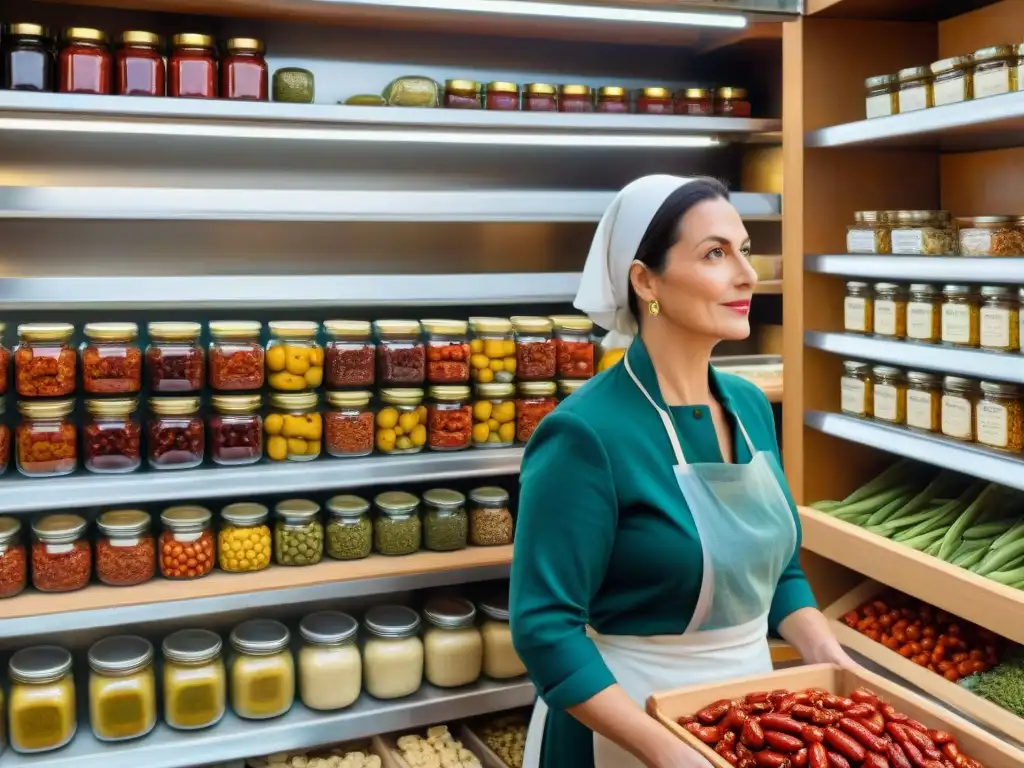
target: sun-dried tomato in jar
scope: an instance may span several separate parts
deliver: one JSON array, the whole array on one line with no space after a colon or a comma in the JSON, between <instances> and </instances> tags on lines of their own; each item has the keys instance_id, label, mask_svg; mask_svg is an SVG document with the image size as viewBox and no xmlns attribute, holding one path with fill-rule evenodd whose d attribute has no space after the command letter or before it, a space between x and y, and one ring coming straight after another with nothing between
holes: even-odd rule
<instances>
[{"instance_id":1,"label":"sun-dried tomato in jar","mask_svg":"<svg viewBox=\"0 0 1024 768\"><path fill-rule=\"evenodd\" d=\"M516 354L516 374L519 381L546 381L555 378L557 370L557 353L556 344L552 336L553 323L550 318L544 317L519 316L511 318L515 332Z\"/></svg>"},{"instance_id":2,"label":"sun-dried tomato in jar","mask_svg":"<svg viewBox=\"0 0 1024 768\"><path fill-rule=\"evenodd\" d=\"M214 462L223 465L244 465L258 462L263 455L263 421L259 412L262 405L262 396L258 394L244 395L216 395L212 397L211 404L215 412L208 417L208 430L210 437L211 455Z\"/></svg>"},{"instance_id":3,"label":"sun-dried tomato in jar","mask_svg":"<svg viewBox=\"0 0 1024 768\"><path fill-rule=\"evenodd\" d=\"M461 450L470 446L472 442L472 408L470 404L470 388L466 386L433 386L429 391L430 401L428 407L427 436L427 445L431 450L444 451Z\"/></svg>"},{"instance_id":4,"label":"sun-dried tomato in jar","mask_svg":"<svg viewBox=\"0 0 1024 768\"><path fill-rule=\"evenodd\" d=\"M204 457L205 433L203 421L199 415L200 399L194 397L172 398L150 398L149 405L151 412L147 426L148 457L149 465L155 469L184 469L200 466Z\"/></svg>"},{"instance_id":5,"label":"sun-dried tomato in jar","mask_svg":"<svg viewBox=\"0 0 1024 768\"><path fill-rule=\"evenodd\" d=\"M28 567L26 550L20 535L21 527L20 521L12 517L0 517L0 599L14 596L20 593L26 585L27 581Z\"/></svg>"},{"instance_id":6,"label":"sun-dried tomato in jar","mask_svg":"<svg viewBox=\"0 0 1024 768\"><path fill-rule=\"evenodd\" d=\"M156 568L155 545L154 537L150 531L151 519L149 514L141 510L126 509L108 511L101 514L97 520L98 534L95 547L96 571L98 579L105 584L112 586L130 586L146 582L154 577Z\"/></svg>"},{"instance_id":7,"label":"sun-dried tomato in jar","mask_svg":"<svg viewBox=\"0 0 1024 768\"><path fill-rule=\"evenodd\" d=\"M6 406L5 401L0 396L0 475L7 471L10 461L12 446L12 433L5 416Z\"/></svg>"},{"instance_id":8,"label":"sun-dried tomato in jar","mask_svg":"<svg viewBox=\"0 0 1024 768\"><path fill-rule=\"evenodd\" d=\"M95 473L125 473L135 471L141 464L141 424L133 417L139 402L134 398L104 400L92 399L85 401L86 410L90 417L83 429L84 468Z\"/></svg>"},{"instance_id":9,"label":"sun-dried tomato in jar","mask_svg":"<svg viewBox=\"0 0 1024 768\"><path fill-rule=\"evenodd\" d=\"M212 512L200 506L183 505L167 508L161 515L161 522L164 528L158 541L160 573L167 579L190 579L204 576L212 570L215 562L215 544L211 526Z\"/></svg>"},{"instance_id":10,"label":"sun-dried tomato in jar","mask_svg":"<svg viewBox=\"0 0 1024 768\"><path fill-rule=\"evenodd\" d=\"M16 430L17 465L20 472L28 477L53 477L72 473L77 468L77 429L69 417L74 408L74 399L41 401L19 401L18 408L23 417Z\"/></svg>"},{"instance_id":11,"label":"sun-dried tomato in jar","mask_svg":"<svg viewBox=\"0 0 1024 768\"><path fill-rule=\"evenodd\" d=\"M442 385L468 383L470 376L470 347L467 336L468 322L459 320L444 320L431 319L420 321L427 334L426 354L427 358L426 379L428 383Z\"/></svg>"},{"instance_id":12,"label":"sun-dried tomato in jar","mask_svg":"<svg viewBox=\"0 0 1024 768\"><path fill-rule=\"evenodd\" d=\"M10 352L2 343L3 334L6 330L6 324L0 321L0 396L5 395L7 391L11 356Z\"/></svg>"},{"instance_id":13,"label":"sun-dried tomato in jar","mask_svg":"<svg viewBox=\"0 0 1024 768\"><path fill-rule=\"evenodd\" d=\"M212 389L220 391L235 391L258 390L264 385L264 349L260 342L262 324L257 321L216 321L209 324L211 339L209 351L209 382Z\"/></svg>"},{"instance_id":14,"label":"sun-dried tomato in jar","mask_svg":"<svg viewBox=\"0 0 1024 768\"><path fill-rule=\"evenodd\" d=\"M421 337L421 324L415 320L378 320L373 324L379 339L377 350L378 374L378 383L383 386L421 384L425 381L425 349Z\"/></svg>"},{"instance_id":15,"label":"sun-dried tomato in jar","mask_svg":"<svg viewBox=\"0 0 1024 768\"><path fill-rule=\"evenodd\" d=\"M32 545L31 568L33 587L42 592L65 592L84 588L89 582L92 569L92 553L90 544L84 537L87 523L81 516L70 514L51 514L38 519L31 525L35 540Z\"/></svg>"},{"instance_id":16,"label":"sun-dried tomato in jar","mask_svg":"<svg viewBox=\"0 0 1024 768\"><path fill-rule=\"evenodd\" d=\"M59 323L55 324L24 324L18 326L19 343L14 352L14 361L16 392L22 397L56 397L70 395L75 392L77 354L68 344L75 328L70 324Z\"/></svg>"},{"instance_id":17,"label":"sun-dried tomato in jar","mask_svg":"<svg viewBox=\"0 0 1024 768\"><path fill-rule=\"evenodd\" d=\"M556 396L556 383L549 381L543 382L523 382L518 385L519 393L519 399L516 404L516 437L519 443L526 443L544 417L555 409L558 404Z\"/></svg>"},{"instance_id":18,"label":"sun-dried tomato in jar","mask_svg":"<svg viewBox=\"0 0 1024 768\"><path fill-rule=\"evenodd\" d=\"M201 330L200 324L195 322L152 322L148 324L149 345L146 350L147 380L151 391L155 393L189 393L201 391L204 383L205 365L204 353L198 342Z\"/></svg>"},{"instance_id":19,"label":"sun-dried tomato in jar","mask_svg":"<svg viewBox=\"0 0 1024 768\"><path fill-rule=\"evenodd\" d=\"M557 355L558 377L566 379L590 379L594 373L595 346L591 334L593 323L589 318L582 316L553 316Z\"/></svg>"},{"instance_id":20,"label":"sun-dried tomato in jar","mask_svg":"<svg viewBox=\"0 0 1024 768\"><path fill-rule=\"evenodd\" d=\"M82 381L84 391L91 394L113 394L136 393L141 389L142 353L137 343L138 327L136 323L87 323L83 329L87 340L81 346Z\"/></svg>"},{"instance_id":21,"label":"sun-dried tomato in jar","mask_svg":"<svg viewBox=\"0 0 1024 768\"><path fill-rule=\"evenodd\" d=\"M372 340L371 325L368 321L344 320L328 320L323 324L329 340L326 346L326 363L325 378L327 386L331 388L360 387L373 386L375 379L375 345Z\"/></svg>"},{"instance_id":22,"label":"sun-dried tomato in jar","mask_svg":"<svg viewBox=\"0 0 1024 768\"><path fill-rule=\"evenodd\" d=\"M326 451L330 455L336 457L359 457L372 453L374 444L374 414L371 405L372 393L368 391L333 391L326 393L327 408L323 413Z\"/></svg>"}]
</instances>

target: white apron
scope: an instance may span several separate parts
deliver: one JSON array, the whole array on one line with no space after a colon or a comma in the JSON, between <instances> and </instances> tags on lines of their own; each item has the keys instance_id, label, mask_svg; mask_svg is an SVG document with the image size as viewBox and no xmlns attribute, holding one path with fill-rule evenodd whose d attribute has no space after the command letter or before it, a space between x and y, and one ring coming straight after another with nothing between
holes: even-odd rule
<instances>
[{"instance_id":1,"label":"white apron","mask_svg":"<svg viewBox=\"0 0 1024 768\"><path fill-rule=\"evenodd\" d=\"M701 587L694 613L683 635L649 636L606 636L587 630L614 678L640 708L652 692L766 673L773 669L767 638L767 617L779 578L796 551L797 532L789 503L772 469L773 455L756 451L741 421L736 423L753 457L749 464L687 464L670 414L656 403L634 374L627 356L623 361L631 378L660 416L674 451L676 479L694 520L703 552L703 571ZM523 768L539 768L548 707L539 697L529 725ZM640 761L610 741L594 733L595 768L643 768Z\"/></svg>"}]
</instances>

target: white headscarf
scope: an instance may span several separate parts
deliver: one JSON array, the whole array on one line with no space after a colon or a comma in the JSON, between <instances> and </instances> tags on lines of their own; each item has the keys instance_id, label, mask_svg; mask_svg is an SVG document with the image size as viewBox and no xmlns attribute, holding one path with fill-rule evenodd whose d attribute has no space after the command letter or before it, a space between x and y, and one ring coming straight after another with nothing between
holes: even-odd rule
<instances>
[{"instance_id":1,"label":"white headscarf","mask_svg":"<svg viewBox=\"0 0 1024 768\"><path fill-rule=\"evenodd\" d=\"M603 342L604 348L627 347L637 332L638 326L628 307L629 270L648 226L664 202L673 192L695 179L665 175L651 175L636 180L621 190L605 212L596 231L583 271L581 283L574 302L575 307L586 314L597 325L610 331Z\"/></svg>"}]
</instances>

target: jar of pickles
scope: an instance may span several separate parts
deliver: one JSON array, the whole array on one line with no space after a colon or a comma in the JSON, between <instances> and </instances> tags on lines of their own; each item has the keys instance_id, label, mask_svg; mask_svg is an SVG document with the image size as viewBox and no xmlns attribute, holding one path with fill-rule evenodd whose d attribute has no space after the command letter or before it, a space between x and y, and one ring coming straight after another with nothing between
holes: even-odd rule
<instances>
[{"instance_id":1,"label":"jar of pickles","mask_svg":"<svg viewBox=\"0 0 1024 768\"><path fill-rule=\"evenodd\" d=\"M25 397L59 397L73 394L76 386L77 356L69 344L75 328L67 323L50 324L23 324L18 326L19 342L14 352L15 389L18 395Z\"/></svg>"},{"instance_id":2,"label":"jar of pickles","mask_svg":"<svg viewBox=\"0 0 1024 768\"><path fill-rule=\"evenodd\" d=\"M324 422L318 409L319 398L316 392L287 393L275 392L270 395L271 410L264 420L264 430L266 434L266 456L273 461L310 461L320 456Z\"/></svg>"},{"instance_id":3,"label":"jar of pickles","mask_svg":"<svg viewBox=\"0 0 1024 768\"><path fill-rule=\"evenodd\" d=\"M264 382L264 349L260 341L262 325L259 321L215 321L209 323L211 339L209 354L209 384L214 391L243 391L260 389Z\"/></svg>"},{"instance_id":4,"label":"jar of pickles","mask_svg":"<svg viewBox=\"0 0 1024 768\"><path fill-rule=\"evenodd\" d=\"M982 286L981 291L982 304L980 310L980 347L991 351L1008 352L1020 350L1020 303L1017 293L1009 286Z\"/></svg>"},{"instance_id":5,"label":"jar of pickles","mask_svg":"<svg viewBox=\"0 0 1024 768\"><path fill-rule=\"evenodd\" d=\"M452 79L445 82L444 103L445 108L468 109L483 109L480 95L481 87L480 83L472 80L458 79Z\"/></svg>"},{"instance_id":6,"label":"jar of pickles","mask_svg":"<svg viewBox=\"0 0 1024 768\"><path fill-rule=\"evenodd\" d=\"M941 341L947 344L965 347L978 347L980 342L980 298L969 285L950 285L943 286L943 298L941 328Z\"/></svg>"},{"instance_id":7,"label":"jar of pickles","mask_svg":"<svg viewBox=\"0 0 1024 768\"><path fill-rule=\"evenodd\" d=\"M169 727L178 730L194 730L209 727L219 722L226 711L226 674L221 656L222 642L219 634L203 629L188 629L175 632L164 639L162 646L163 664L163 717Z\"/></svg>"},{"instance_id":8,"label":"jar of pickles","mask_svg":"<svg viewBox=\"0 0 1024 768\"><path fill-rule=\"evenodd\" d=\"M525 666L514 649L509 622L508 598L507 594L492 596L479 602L477 607L484 618L480 629L483 642L483 674L492 679L499 680L506 680L524 676L526 672Z\"/></svg>"},{"instance_id":9,"label":"jar of pickles","mask_svg":"<svg viewBox=\"0 0 1024 768\"><path fill-rule=\"evenodd\" d=\"M973 99L974 95L973 90L974 78L973 57L969 55L962 55L948 58L934 62L929 66L934 77L933 94L933 102L935 107L964 102Z\"/></svg>"},{"instance_id":10,"label":"jar of pickles","mask_svg":"<svg viewBox=\"0 0 1024 768\"><path fill-rule=\"evenodd\" d=\"M201 391L205 380L205 357L199 342L201 327L197 322L152 322L148 324L149 345L146 350L147 382L152 393L192 393Z\"/></svg>"},{"instance_id":11,"label":"jar of pickles","mask_svg":"<svg viewBox=\"0 0 1024 768\"><path fill-rule=\"evenodd\" d=\"M976 429L977 443L1000 450L1020 454L1024 448L1024 406L1022 402L1024 391L1019 384L985 381L980 381L980 396L976 408Z\"/></svg>"},{"instance_id":12,"label":"jar of pickles","mask_svg":"<svg viewBox=\"0 0 1024 768\"><path fill-rule=\"evenodd\" d=\"M335 457L357 457L369 455L373 451L374 441L374 413L370 404L372 396L371 391L327 391L326 396L327 407L323 414L325 433L325 446L328 454Z\"/></svg>"},{"instance_id":13,"label":"jar of pickles","mask_svg":"<svg viewBox=\"0 0 1024 768\"><path fill-rule=\"evenodd\" d=\"M27 584L28 568L28 558L21 534L21 523L17 518L9 517L0 517L0 599L12 597L20 593Z\"/></svg>"},{"instance_id":14,"label":"jar of pickles","mask_svg":"<svg viewBox=\"0 0 1024 768\"><path fill-rule=\"evenodd\" d=\"M849 332L858 333L871 333L873 329L874 312L873 305L873 299L869 285L865 282L849 281L846 285L846 295L844 301L844 329Z\"/></svg>"},{"instance_id":15,"label":"jar of pickles","mask_svg":"<svg viewBox=\"0 0 1024 768\"><path fill-rule=\"evenodd\" d=\"M81 589L88 585L92 571L92 548L86 536L87 523L82 517L72 514L50 514L34 521L32 527L34 542L32 546L31 569L33 587L42 592L68 592Z\"/></svg>"},{"instance_id":16,"label":"jar of pickles","mask_svg":"<svg viewBox=\"0 0 1024 768\"><path fill-rule=\"evenodd\" d=\"M422 389L410 388L408 389L385 389L380 392L381 407L376 416L375 444L378 451L387 454L412 454L421 452L427 441L428 408L422 404L424 393Z\"/></svg>"},{"instance_id":17,"label":"jar of pickles","mask_svg":"<svg viewBox=\"0 0 1024 768\"><path fill-rule=\"evenodd\" d=\"M555 409L558 403L556 396L556 382L521 382L518 387L519 398L516 404L516 434L518 442L526 443L544 417Z\"/></svg>"},{"instance_id":18,"label":"jar of pickles","mask_svg":"<svg viewBox=\"0 0 1024 768\"><path fill-rule=\"evenodd\" d=\"M214 395L211 399L212 413L208 418L208 428L212 458L215 464L234 466L257 463L263 455L263 420L260 414L262 399L261 394L241 394L239 395Z\"/></svg>"},{"instance_id":19,"label":"jar of pickles","mask_svg":"<svg viewBox=\"0 0 1024 768\"><path fill-rule=\"evenodd\" d=\"M553 85L542 83L530 83L525 86L522 105L523 111L553 112L557 111L556 89Z\"/></svg>"},{"instance_id":20,"label":"jar of pickles","mask_svg":"<svg viewBox=\"0 0 1024 768\"><path fill-rule=\"evenodd\" d=\"M85 325L84 332L87 339L81 346L82 378L84 392L92 394L112 394L135 393L141 389L142 367L142 353L137 343L138 327L136 323L90 323Z\"/></svg>"},{"instance_id":21,"label":"jar of pickles","mask_svg":"<svg viewBox=\"0 0 1024 768\"><path fill-rule=\"evenodd\" d=\"M891 231L891 224L886 211L859 211L854 214L855 223L847 228L847 252L853 254L888 254L892 252Z\"/></svg>"},{"instance_id":22,"label":"jar of pickles","mask_svg":"<svg viewBox=\"0 0 1024 768\"><path fill-rule=\"evenodd\" d=\"M290 633L284 625L277 621L265 619L254 619L241 624L230 634L230 642L234 651L229 670L231 701L234 713L243 719L260 720L277 717L290 710L295 698L295 674L294 661L289 647Z\"/></svg>"},{"instance_id":23,"label":"jar of pickles","mask_svg":"<svg viewBox=\"0 0 1024 768\"><path fill-rule=\"evenodd\" d=\"M941 256L948 255L956 255L958 247L956 233L948 211L898 211L891 234L893 254Z\"/></svg>"},{"instance_id":24,"label":"jar of pickles","mask_svg":"<svg viewBox=\"0 0 1024 768\"><path fill-rule=\"evenodd\" d=\"M150 732L156 724L157 712L155 674L153 668L154 650L149 641L137 636L122 635L107 637L93 644L88 653L88 663L90 668L89 689L89 715L93 734L99 741L114 742L138 738Z\"/></svg>"},{"instance_id":25,"label":"jar of pickles","mask_svg":"<svg viewBox=\"0 0 1024 768\"><path fill-rule=\"evenodd\" d=\"M373 542L373 525L369 516L369 502L359 496L351 495L337 495L327 501L327 508L330 516L326 529L326 551L330 557L340 560L352 560L365 558L371 553Z\"/></svg>"},{"instance_id":26,"label":"jar of pickles","mask_svg":"<svg viewBox=\"0 0 1024 768\"><path fill-rule=\"evenodd\" d=\"M205 430L203 421L199 413L200 399L196 397L161 397L149 399L150 415L147 428L149 467L160 470L176 470L193 468L202 464L205 450Z\"/></svg>"},{"instance_id":27,"label":"jar of pickles","mask_svg":"<svg viewBox=\"0 0 1024 768\"><path fill-rule=\"evenodd\" d=\"M419 498L411 493L399 491L381 493L375 497L374 502L378 513L374 522L374 548L379 554L393 556L412 554L420 549L422 534L422 524L419 512Z\"/></svg>"},{"instance_id":28,"label":"jar of pickles","mask_svg":"<svg viewBox=\"0 0 1024 768\"><path fill-rule=\"evenodd\" d=\"M941 402L941 430L943 435L967 442L973 442L975 438L974 424L975 418L975 408L978 397L977 385L973 380L956 376L946 376L943 380L943 394Z\"/></svg>"},{"instance_id":29,"label":"jar of pickles","mask_svg":"<svg viewBox=\"0 0 1024 768\"><path fill-rule=\"evenodd\" d=\"M84 401L89 418L83 430L84 467L93 473L112 474L132 472L141 465L141 425L133 416L139 402L134 398L118 399L92 399Z\"/></svg>"},{"instance_id":30,"label":"jar of pickles","mask_svg":"<svg viewBox=\"0 0 1024 768\"><path fill-rule=\"evenodd\" d=\"M671 90L661 87L648 87L641 89L637 97L636 110L638 114L663 115L669 115L674 114L674 103ZM741 99L744 97L736 97Z\"/></svg>"},{"instance_id":31,"label":"jar of pickles","mask_svg":"<svg viewBox=\"0 0 1024 768\"><path fill-rule=\"evenodd\" d=\"M630 105L628 96L625 88L618 86L606 86L600 88L597 93L596 112L601 113L614 113L625 114L630 112Z\"/></svg>"},{"instance_id":32,"label":"jar of pickles","mask_svg":"<svg viewBox=\"0 0 1024 768\"><path fill-rule=\"evenodd\" d=\"M906 423L908 427L928 432L939 432L941 425L941 390L942 382L940 377L932 373L917 371L909 371L907 375L906 408Z\"/></svg>"},{"instance_id":33,"label":"jar of pickles","mask_svg":"<svg viewBox=\"0 0 1024 768\"><path fill-rule=\"evenodd\" d=\"M594 375L594 342L591 336L593 322L586 316L551 316L555 335L557 359L557 374L560 378L571 379L587 379Z\"/></svg>"},{"instance_id":34,"label":"jar of pickles","mask_svg":"<svg viewBox=\"0 0 1024 768\"><path fill-rule=\"evenodd\" d=\"M431 450L442 451L461 450L470 446L472 442L472 407L470 403L470 388L466 386L434 386L429 389L430 401L428 408L427 443Z\"/></svg>"},{"instance_id":35,"label":"jar of pickles","mask_svg":"<svg viewBox=\"0 0 1024 768\"><path fill-rule=\"evenodd\" d=\"M895 424L904 424L906 420L906 394L907 384L905 374L901 369L890 366L876 366L872 369L873 385L873 415L875 419Z\"/></svg>"},{"instance_id":36,"label":"jar of pickles","mask_svg":"<svg viewBox=\"0 0 1024 768\"><path fill-rule=\"evenodd\" d=\"M591 88L586 85L571 84L559 86L558 111L570 113L590 113L594 111Z\"/></svg>"},{"instance_id":37,"label":"jar of pickles","mask_svg":"<svg viewBox=\"0 0 1024 768\"><path fill-rule=\"evenodd\" d=\"M151 580L156 573L156 547L154 537L150 530L151 519L149 514L142 510L127 509L106 511L97 518L97 536L95 546L95 568L98 579L109 586L133 586Z\"/></svg>"},{"instance_id":38,"label":"jar of pickles","mask_svg":"<svg viewBox=\"0 0 1024 768\"><path fill-rule=\"evenodd\" d=\"M358 623L348 614L332 611L322 611L304 617L300 623L299 631L304 643L298 655L300 697L304 705L316 711L329 711L343 709L353 704L358 698L362 688L362 659L356 642Z\"/></svg>"},{"instance_id":39,"label":"jar of pickles","mask_svg":"<svg viewBox=\"0 0 1024 768\"><path fill-rule=\"evenodd\" d=\"M475 317L470 319L469 324L473 337L470 343L471 356L470 361L473 380L479 383L489 383L493 382L508 383L514 381L516 370L516 347L512 331L512 322L504 318Z\"/></svg>"},{"instance_id":40,"label":"jar of pickles","mask_svg":"<svg viewBox=\"0 0 1024 768\"><path fill-rule=\"evenodd\" d=\"M890 74L876 76L870 77L865 80L866 105L866 117L870 119L899 114L898 81L897 76Z\"/></svg>"},{"instance_id":41,"label":"jar of pickles","mask_svg":"<svg viewBox=\"0 0 1024 768\"><path fill-rule=\"evenodd\" d=\"M551 318L519 316L512 319L515 334L516 356L516 373L519 381L546 381L554 378L557 373L557 347L552 335L553 323Z\"/></svg>"},{"instance_id":42,"label":"jar of pickles","mask_svg":"<svg viewBox=\"0 0 1024 768\"><path fill-rule=\"evenodd\" d=\"M498 546L511 544L513 540L513 518L509 506L509 493L502 488L494 486L487 486L474 489L469 493L470 507L469 513L470 541L475 546Z\"/></svg>"},{"instance_id":43,"label":"jar of pickles","mask_svg":"<svg viewBox=\"0 0 1024 768\"><path fill-rule=\"evenodd\" d=\"M467 383L470 378L469 369L470 349L467 337L467 322L456 320L431 320L422 320L422 325L427 334L426 357L426 379L428 383L441 385Z\"/></svg>"},{"instance_id":44,"label":"jar of pickles","mask_svg":"<svg viewBox=\"0 0 1024 768\"><path fill-rule=\"evenodd\" d=\"M73 473L77 466L77 430L71 417L74 407L74 399L59 400L19 401L17 406L23 418L17 426L15 436L18 471L29 477L54 477Z\"/></svg>"},{"instance_id":45,"label":"jar of pickles","mask_svg":"<svg viewBox=\"0 0 1024 768\"><path fill-rule=\"evenodd\" d=\"M841 409L843 413L864 417L870 417L873 412L873 397L870 367L868 363L857 361L843 361L844 374L841 379Z\"/></svg>"},{"instance_id":46,"label":"jar of pickles","mask_svg":"<svg viewBox=\"0 0 1024 768\"><path fill-rule=\"evenodd\" d=\"M328 320L323 324L328 338L325 351L326 361L325 380L328 388L367 387L373 386L375 382L375 356L376 346L372 339L371 326L368 321L344 320Z\"/></svg>"},{"instance_id":47,"label":"jar of pickles","mask_svg":"<svg viewBox=\"0 0 1024 768\"><path fill-rule=\"evenodd\" d=\"M221 512L221 525L218 535L217 548L220 570L227 572L238 573L264 570L270 563L272 548L272 535L268 524L269 510L265 505L248 502L241 502L228 505Z\"/></svg>"},{"instance_id":48,"label":"jar of pickles","mask_svg":"<svg viewBox=\"0 0 1024 768\"><path fill-rule=\"evenodd\" d=\"M383 386L406 385L418 385L423 383L426 375L425 348L421 338L421 324L414 320L378 320L373 324L379 340L377 348L377 375L378 383Z\"/></svg>"},{"instance_id":49,"label":"jar of pickles","mask_svg":"<svg viewBox=\"0 0 1024 768\"><path fill-rule=\"evenodd\" d=\"M938 289L931 284L910 284L909 299L906 306L907 322L907 338L911 340L930 343L938 343L941 339L941 307Z\"/></svg>"},{"instance_id":50,"label":"jar of pickles","mask_svg":"<svg viewBox=\"0 0 1024 768\"><path fill-rule=\"evenodd\" d=\"M902 114L934 107L934 76L928 66L916 66L903 69L897 73L898 83L898 91L899 113Z\"/></svg>"},{"instance_id":51,"label":"jar of pickles","mask_svg":"<svg viewBox=\"0 0 1024 768\"><path fill-rule=\"evenodd\" d=\"M978 99L990 96L1005 94L1018 90L1018 56L1012 45L998 45L980 49L973 54L974 69L974 98Z\"/></svg>"},{"instance_id":52,"label":"jar of pickles","mask_svg":"<svg viewBox=\"0 0 1024 768\"><path fill-rule=\"evenodd\" d=\"M424 608L423 615L428 625L423 637L426 680L433 685L442 688L452 688L470 684L478 679L482 671L483 655L483 642L479 630L475 625L476 609L470 601L459 598L439 597L429 600Z\"/></svg>"},{"instance_id":53,"label":"jar of pickles","mask_svg":"<svg viewBox=\"0 0 1024 768\"><path fill-rule=\"evenodd\" d=\"M269 323L270 337L266 350L267 382L272 389L285 392L296 392L319 387L323 381L324 367L324 351L317 341L318 323L309 321L275 321Z\"/></svg>"},{"instance_id":54,"label":"jar of pickles","mask_svg":"<svg viewBox=\"0 0 1024 768\"><path fill-rule=\"evenodd\" d=\"M278 565L289 566L307 566L319 563L323 556L324 544L324 529L319 517L320 506L315 502L303 499L289 499L278 503L275 507L274 551L275 561Z\"/></svg>"},{"instance_id":55,"label":"jar of pickles","mask_svg":"<svg viewBox=\"0 0 1024 768\"><path fill-rule=\"evenodd\" d=\"M205 576L213 569L215 561L215 550L214 537L211 528L212 513L203 507L190 505L181 505L168 508L161 513L162 532L158 541L160 572L167 579L191 579Z\"/></svg>"},{"instance_id":56,"label":"jar of pickles","mask_svg":"<svg viewBox=\"0 0 1024 768\"><path fill-rule=\"evenodd\" d=\"M380 605L369 609L364 618L364 626L368 636L363 651L363 672L365 689L374 698L385 700L401 698L412 694L421 688L424 669L424 646L419 636L420 618L416 611L404 606L390 605Z\"/></svg>"},{"instance_id":57,"label":"jar of pickles","mask_svg":"<svg viewBox=\"0 0 1024 768\"><path fill-rule=\"evenodd\" d=\"M874 312L873 329L875 335L897 339L906 339L907 311L907 295L904 287L890 283L875 283L874 288Z\"/></svg>"},{"instance_id":58,"label":"jar of pickles","mask_svg":"<svg viewBox=\"0 0 1024 768\"><path fill-rule=\"evenodd\" d=\"M7 393L11 356L10 352L3 343L3 337L6 330L6 323L0 322L0 398Z\"/></svg>"},{"instance_id":59,"label":"jar of pickles","mask_svg":"<svg viewBox=\"0 0 1024 768\"><path fill-rule=\"evenodd\" d=\"M508 447L514 444L515 436L515 386L510 383L476 384L476 399L473 405L473 443L475 447Z\"/></svg>"},{"instance_id":60,"label":"jar of pickles","mask_svg":"<svg viewBox=\"0 0 1024 768\"><path fill-rule=\"evenodd\" d=\"M8 716L10 746L16 753L31 754L58 749L71 741L77 731L77 712L71 653L57 646L46 645L22 649L11 655L8 668L11 684Z\"/></svg>"},{"instance_id":61,"label":"jar of pickles","mask_svg":"<svg viewBox=\"0 0 1024 768\"><path fill-rule=\"evenodd\" d=\"M465 496L460 492L448 489L432 489L425 492L422 498L425 508L423 517L424 539L424 548L435 551L451 551L465 548L468 543L468 517L465 507Z\"/></svg>"}]
</instances>

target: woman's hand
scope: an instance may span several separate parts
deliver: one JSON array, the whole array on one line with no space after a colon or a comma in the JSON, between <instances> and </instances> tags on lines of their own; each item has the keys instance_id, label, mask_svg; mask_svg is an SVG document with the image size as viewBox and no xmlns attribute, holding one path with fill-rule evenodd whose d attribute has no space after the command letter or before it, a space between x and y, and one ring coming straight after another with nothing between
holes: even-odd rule
<instances>
[{"instance_id":1,"label":"woman's hand","mask_svg":"<svg viewBox=\"0 0 1024 768\"><path fill-rule=\"evenodd\" d=\"M650 764L650 768L713 768L712 764L697 751L681 741L677 741L675 747L668 752L655 763Z\"/></svg>"}]
</instances>

